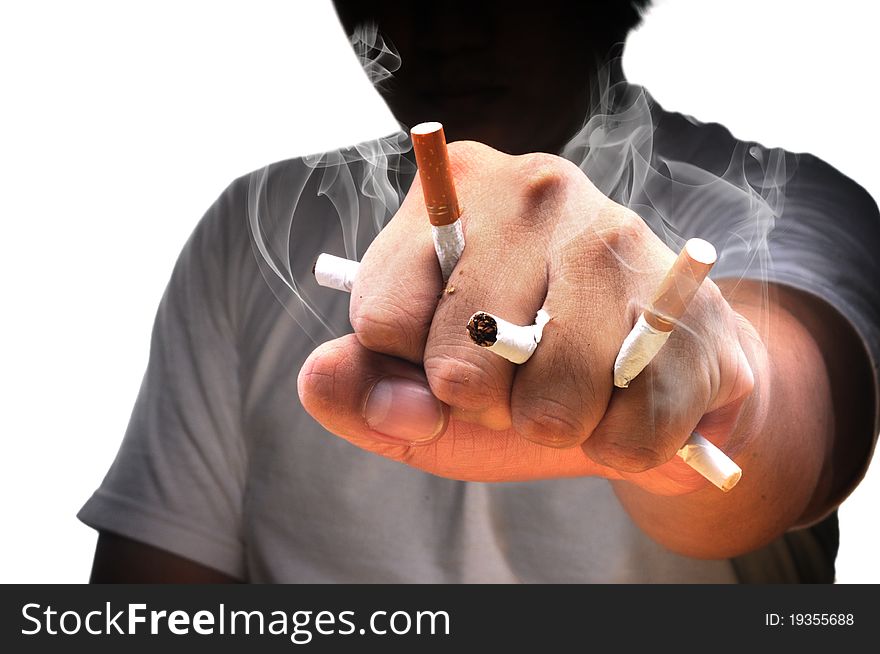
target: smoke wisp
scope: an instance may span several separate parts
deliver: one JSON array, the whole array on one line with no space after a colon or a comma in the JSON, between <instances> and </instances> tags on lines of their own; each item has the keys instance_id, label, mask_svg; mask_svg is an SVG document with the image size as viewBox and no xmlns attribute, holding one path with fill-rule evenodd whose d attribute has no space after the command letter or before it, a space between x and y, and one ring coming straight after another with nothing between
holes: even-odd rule
<instances>
[{"instance_id":1,"label":"smoke wisp","mask_svg":"<svg viewBox=\"0 0 880 654\"><path fill-rule=\"evenodd\" d=\"M691 118L662 111L644 89L624 82L613 83L608 73L601 75L593 94L593 110L560 154L579 166L596 187L611 199L637 212L668 247L677 253L690 236L704 237L715 245L720 259L712 276L766 278L772 262L767 240L785 206L784 188L797 161L793 155L734 140L721 126L699 126ZM340 335L310 296L317 291L310 277L311 264L323 249L358 261L368 245L397 210L415 174L415 166L404 155L412 149L406 128L392 135L336 151L307 156L290 164L283 193L271 191L271 165L251 177L248 204L248 221L258 264L273 293L315 343ZM383 40L375 26L364 26L351 35L352 45L371 81L378 86L391 77L402 63L394 48ZM729 149L695 139L696 130L715 130ZM625 262L635 268L639 262ZM334 227L329 231L328 216Z\"/></svg>"}]
</instances>

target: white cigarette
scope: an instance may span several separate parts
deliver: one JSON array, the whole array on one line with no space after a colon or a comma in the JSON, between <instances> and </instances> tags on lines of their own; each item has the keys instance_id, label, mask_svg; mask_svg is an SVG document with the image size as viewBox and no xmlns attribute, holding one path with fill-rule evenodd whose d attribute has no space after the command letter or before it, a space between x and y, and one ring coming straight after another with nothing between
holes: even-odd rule
<instances>
[{"instance_id":1,"label":"white cigarette","mask_svg":"<svg viewBox=\"0 0 880 654\"><path fill-rule=\"evenodd\" d=\"M742 476L742 469L718 448L698 433L694 431L684 446L678 450L677 455L682 459L692 468L721 490L726 492L732 489Z\"/></svg>"},{"instance_id":2,"label":"white cigarette","mask_svg":"<svg viewBox=\"0 0 880 654\"><path fill-rule=\"evenodd\" d=\"M541 340L544 327L550 321L550 315L542 309L537 312L534 324L525 326L516 325L494 315L480 311L472 315L467 326L468 333L474 343L516 364L525 363L533 354Z\"/></svg>"},{"instance_id":3,"label":"white cigarette","mask_svg":"<svg viewBox=\"0 0 880 654\"><path fill-rule=\"evenodd\" d=\"M313 273L318 284L322 286L350 293L360 265L359 262L324 253L318 257L313 269ZM435 245L445 284L460 255L465 243L461 237L460 223L456 222L452 227L458 227L458 236L454 235L448 240L449 244L443 243L439 244L435 233ZM433 230L439 230L435 226Z\"/></svg>"},{"instance_id":4,"label":"white cigarette","mask_svg":"<svg viewBox=\"0 0 880 654\"><path fill-rule=\"evenodd\" d=\"M690 302L717 259L715 248L705 240L695 238L687 241L681 252L659 287L650 305L643 311L634 327L624 341L614 364L614 386L625 388L640 374L664 345L678 320L684 315Z\"/></svg>"},{"instance_id":5,"label":"white cigarette","mask_svg":"<svg viewBox=\"0 0 880 654\"><path fill-rule=\"evenodd\" d=\"M318 258L313 269L316 281L319 285L350 293L360 263L332 255L323 252Z\"/></svg>"},{"instance_id":6,"label":"white cigarette","mask_svg":"<svg viewBox=\"0 0 880 654\"><path fill-rule=\"evenodd\" d=\"M631 380L637 376L643 370L659 351L669 338L671 331L660 331L651 326L641 314L635 326L624 341L614 364L614 385L621 388L627 388Z\"/></svg>"}]
</instances>

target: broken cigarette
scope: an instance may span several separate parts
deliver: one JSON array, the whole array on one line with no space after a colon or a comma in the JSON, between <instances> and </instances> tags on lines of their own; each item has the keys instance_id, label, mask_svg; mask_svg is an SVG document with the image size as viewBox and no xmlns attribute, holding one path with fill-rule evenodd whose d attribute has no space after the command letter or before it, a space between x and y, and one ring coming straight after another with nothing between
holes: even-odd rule
<instances>
[{"instance_id":1,"label":"broken cigarette","mask_svg":"<svg viewBox=\"0 0 880 654\"><path fill-rule=\"evenodd\" d=\"M432 235L435 249L440 266L444 284L447 282L464 249L464 236L459 218L460 212L448 155L447 146L442 124L438 122L425 122L417 125L411 129L411 136L428 216L432 227Z\"/></svg>"},{"instance_id":2,"label":"broken cigarette","mask_svg":"<svg viewBox=\"0 0 880 654\"><path fill-rule=\"evenodd\" d=\"M531 357L541 339L544 327L550 320L549 314L543 309L538 311L534 324L526 326L516 325L494 315L481 311L472 315L467 326L468 333L473 342L516 364L524 363Z\"/></svg>"},{"instance_id":3,"label":"broken cigarette","mask_svg":"<svg viewBox=\"0 0 880 654\"><path fill-rule=\"evenodd\" d=\"M359 267L358 262L331 255L323 252L318 258L312 270L316 280L319 285L350 293Z\"/></svg>"},{"instance_id":4,"label":"broken cigarette","mask_svg":"<svg viewBox=\"0 0 880 654\"><path fill-rule=\"evenodd\" d=\"M677 451L677 455L692 468L724 492L731 490L738 482L743 474L740 467L717 447L698 433L693 432L685 444Z\"/></svg>"},{"instance_id":5,"label":"broken cigarette","mask_svg":"<svg viewBox=\"0 0 880 654\"><path fill-rule=\"evenodd\" d=\"M411 135L426 207L432 230L432 238L445 286L463 251L465 244L460 218L460 211L451 170L443 127L440 122L424 122L412 128ZM313 269L317 284L350 293L359 266L357 262L326 254L320 254Z\"/></svg>"},{"instance_id":6,"label":"broken cigarette","mask_svg":"<svg viewBox=\"0 0 880 654\"><path fill-rule=\"evenodd\" d=\"M641 314L635 326L624 341L614 364L614 385L625 389L633 379L641 373L667 341L675 325L685 313L689 304L717 259L715 248L707 241L697 238L687 240L684 247L659 287L652 302Z\"/></svg>"}]
</instances>

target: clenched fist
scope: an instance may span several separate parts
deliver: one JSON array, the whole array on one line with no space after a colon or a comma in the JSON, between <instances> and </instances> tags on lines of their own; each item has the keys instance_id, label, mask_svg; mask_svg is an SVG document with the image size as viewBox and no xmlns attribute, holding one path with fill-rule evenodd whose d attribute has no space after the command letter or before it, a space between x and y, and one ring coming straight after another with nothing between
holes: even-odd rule
<instances>
[{"instance_id":1,"label":"clenched fist","mask_svg":"<svg viewBox=\"0 0 880 654\"><path fill-rule=\"evenodd\" d=\"M468 246L444 288L433 247L419 180L415 182L401 208L364 255L353 290L350 315L355 334L322 345L311 355L300 374L299 389L303 406L330 431L363 448L442 476L480 482L592 475L628 480L651 493L674 495L702 488L707 483L674 455L695 429L735 456L757 432L765 416L762 402L748 402L758 377L766 372L765 351L750 322L734 311L713 282L704 283L669 343L628 389L613 389L612 368L618 349L676 255L658 239L636 214L604 197L577 167L558 157L541 154L509 156L477 143L456 143L449 146ZM529 361L519 367L471 343L465 328L471 314L482 309L522 324L530 323L540 307L552 316L539 347Z\"/></svg>"}]
</instances>

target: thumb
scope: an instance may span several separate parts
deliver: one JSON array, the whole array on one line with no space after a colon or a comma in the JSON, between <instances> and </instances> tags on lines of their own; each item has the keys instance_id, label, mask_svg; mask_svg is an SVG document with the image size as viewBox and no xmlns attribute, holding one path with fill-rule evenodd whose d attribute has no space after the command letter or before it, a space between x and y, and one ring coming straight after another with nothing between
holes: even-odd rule
<instances>
[{"instance_id":1,"label":"thumb","mask_svg":"<svg viewBox=\"0 0 880 654\"><path fill-rule=\"evenodd\" d=\"M402 360L368 350L361 345L356 336L352 334L323 344L313 351L304 364L298 376L298 391L301 402L306 411L326 429L364 449L395 458L403 455L408 447L433 442L445 431L449 418L449 408L434 397L420 368ZM388 445L405 447L399 453Z\"/></svg>"}]
</instances>

